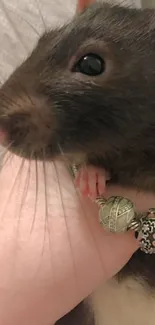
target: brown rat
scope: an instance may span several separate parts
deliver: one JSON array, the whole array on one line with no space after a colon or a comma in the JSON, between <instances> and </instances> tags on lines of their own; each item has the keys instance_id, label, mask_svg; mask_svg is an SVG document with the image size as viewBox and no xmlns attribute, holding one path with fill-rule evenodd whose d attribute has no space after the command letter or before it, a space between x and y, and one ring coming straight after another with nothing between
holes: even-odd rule
<instances>
[{"instance_id":1,"label":"brown rat","mask_svg":"<svg viewBox=\"0 0 155 325\"><path fill-rule=\"evenodd\" d=\"M155 82L155 9L132 9L100 2L96 2L78 14L67 24L61 28L46 32L40 39L35 49L25 62L16 70L0 90L0 127L5 135L5 145L11 144L10 150L27 158L54 159L61 156L63 152L71 162L85 163L104 168L110 173L112 183L155 192L155 92L153 86ZM155 287L155 256L150 256L138 251L120 274L119 279L123 281L126 276L143 277L151 288Z\"/></svg>"},{"instance_id":2,"label":"brown rat","mask_svg":"<svg viewBox=\"0 0 155 325\"><path fill-rule=\"evenodd\" d=\"M124 8L107 4L95 3L79 15L75 16L71 22L59 29L45 33L39 41L37 46L29 57L13 74L1 89L0 96L0 126L4 128L8 137L8 142L12 142L12 150L18 153L22 150L24 156L30 157L32 153L41 159L44 151L46 158L53 159L60 154L60 147L65 154L70 154L75 161L77 155L94 164L104 166L112 176L112 181L122 185L135 186L141 189L155 191L154 151L155 145L155 124L154 91L153 84L155 79L154 74L155 66L154 59L155 43L154 39L155 33L154 23L155 11L150 9L145 10Z\"/></svg>"}]
</instances>

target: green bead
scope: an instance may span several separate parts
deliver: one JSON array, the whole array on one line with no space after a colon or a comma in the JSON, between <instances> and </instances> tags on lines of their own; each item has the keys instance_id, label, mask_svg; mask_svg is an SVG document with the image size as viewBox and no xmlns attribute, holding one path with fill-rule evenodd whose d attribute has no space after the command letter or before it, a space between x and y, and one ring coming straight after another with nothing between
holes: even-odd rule
<instances>
[{"instance_id":1,"label":"green bead","mask_svg":"<svg viewBox=\"0 0 155 325\"><path fill-rule=\"evenodd\" d=\"M114 233L119 233L127 231L129 226L133 220L135 216L134 206L130 200L122 197L112 197L105 201L103 197L103 202L101 198L100 198L95 201L99 204L100 209L99 210L99 217L101 225L107 230Z\"/></svg>"}]
</instances>

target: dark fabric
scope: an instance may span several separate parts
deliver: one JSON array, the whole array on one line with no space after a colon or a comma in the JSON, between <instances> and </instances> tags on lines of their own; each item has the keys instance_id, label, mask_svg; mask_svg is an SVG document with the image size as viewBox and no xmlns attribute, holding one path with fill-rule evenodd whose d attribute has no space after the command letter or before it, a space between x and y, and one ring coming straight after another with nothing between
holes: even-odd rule
<instances>
[{"instance_id":1,"label":"dark fabric","mask_svg":"<svg viewBox=\"0 0 155 325\"><path fill-rule=\"evenodd\" d=\"M93 314L91 310L89 308L86 303L83 302L81 303L69 313L63 317L58 321L54 324L57 325L95 325Z\"/></svg>"}]
</instances>

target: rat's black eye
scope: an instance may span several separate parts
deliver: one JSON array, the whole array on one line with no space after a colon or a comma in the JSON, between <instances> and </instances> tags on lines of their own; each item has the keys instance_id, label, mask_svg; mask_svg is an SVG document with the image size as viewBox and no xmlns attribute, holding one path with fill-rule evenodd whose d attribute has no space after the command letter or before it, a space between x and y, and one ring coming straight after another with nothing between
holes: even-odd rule
<instances>
[{"instance_id":1,"label":"rat's black eye","mask_svg":"<svg viewBox=\"0 0 155 325\"><path fill-rule=\"evenodd\" d=\"M90 76L95 76L99 75L103 73L105 68L105 63L103 59L102 60L100 56L96 55L98 54L89 53L82 57L80 59L74 66L72 70L72 72L77 72Z\"/></svg>"}]
</instances>

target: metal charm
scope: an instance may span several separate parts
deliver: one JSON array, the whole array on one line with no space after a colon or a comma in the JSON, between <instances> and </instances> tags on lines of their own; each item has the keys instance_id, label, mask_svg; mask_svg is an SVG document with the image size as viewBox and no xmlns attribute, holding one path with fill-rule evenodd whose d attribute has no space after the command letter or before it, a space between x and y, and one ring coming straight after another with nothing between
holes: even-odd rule
<instances>
[{"instance_id":1,"label":"metal charm","mask_svg":"<svg viewBox=\"0 0 155 325\"><path fill-rule=\"evenodd\" d=\"M112 197L107 200L100 198L96 199L96 203L98 203L99 207L99 216L100 222L104 229L114 233L124 232L130 229L131 230L138 231L139 233L138 237L140 242L140 248L144 253L149 254L155 254L155 209L153 208L149 209L148 213L144 216L138 219L135 213L133 205L131 201L122 197Z\"/></svg>"},{"instance_id":2,"label":"metal charm","mask_svg":"<svg viewBox=\"0 0 155 325\"><path fill-rule=\"evenodd\" d=\"M151 208L148 212L146 217L144 218L142 218L142 223L141 230L139 231L140 249L147 254L154 254L155 252L155 209Z\"/></svg>"},{"instance_id":3,"label":"metal charm","mask_svg":"<svg viewBox=\"0 0 155 325\"><path fill-rule=\"evenodd\" d=\"M129 230L138 231L138 237L140 244L140 248L144 253L149 254L155 254L155 208L151 208L147 213L143 214L139 214L137 215L134 209L133 203L128 199L123 197L119 197L115 196L117 197L112 197L107 200L103 197L100 197L95 200L99 207L99 218L100 222L104 229L114 233L119 233L124 232ZM73 165L71 169L74 178L78 170L78 165Z\"/></svg>"},{"instance_id":4,"label":"metal charm","mask_svg":"<svg viewBox=\"0 0 155 325\"><path fill-rule=\"evenodd\" d=\"M142 224L142 228L139 233L140 243L140 247L141 251L145 252L147 254L151 254L155 253L155 219L145 219Z\"/></svg>"},{"instance_id":5,"label":"metal charm","mask_svg":"<svg viewBox=\"0 0 155 325\"><path fill-rule=\"evenodd\" d=\"M141 219L137 220L136 218L134 219L133 220L130 224L128 228L128 230L132 230L136 232L139 232L141 230L142 224Z\"/></svg>"},{"instance_id":6,"label":"metal charm","mask_svg":"<svg viewBox=\"0 0 155 325\"><path fill-rule=\"evenodd\" d=\"M98 203L99 207L99 216L100 222L105 229L111 231L109 232L117 233L124 232L128 230L129 226L134 219L135 215L135 213L133 205L131 201L125 198L121 197L112 197L107 200L103 199L105 198L100 198L96 199L96 203Z\"/></svg>"}]
</instances>

